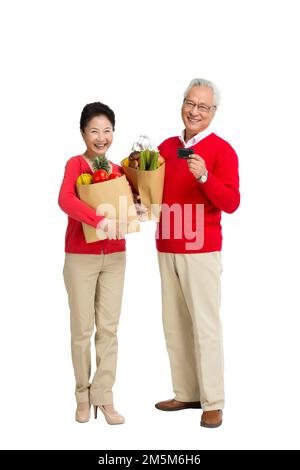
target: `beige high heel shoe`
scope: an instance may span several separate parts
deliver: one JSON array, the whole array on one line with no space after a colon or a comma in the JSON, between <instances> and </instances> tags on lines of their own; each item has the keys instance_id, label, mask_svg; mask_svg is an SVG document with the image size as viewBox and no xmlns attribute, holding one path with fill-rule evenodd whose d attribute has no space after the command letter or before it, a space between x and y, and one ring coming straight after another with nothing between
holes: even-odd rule
<instances>
[{"instance_id":1,"label":"beige high heel shoe","mask_svg":"<svg viewBox=\"0 0 300 470\"><path fill-rule=\"evenodd\" d=\"M125 422L125 418L117 412L114 408L113 404L109 405L94 405L94 416L96 420L97 418L97 409L99 408L103 414L108 424L113 425L124 424Z\"/></svg>"},{"instance_id":2,"label":"beige high heel shoe","mask_svg":"<svg viewBox=\"0 0 300 470\"><path fill-rule=\"evenodd\" d=\"M80 423L84 423L89 421L90 417L90 404L89 402L85 402L83 403L79 403L78 402L75 416L75 420Z\"/></svg>"}]
</instances>

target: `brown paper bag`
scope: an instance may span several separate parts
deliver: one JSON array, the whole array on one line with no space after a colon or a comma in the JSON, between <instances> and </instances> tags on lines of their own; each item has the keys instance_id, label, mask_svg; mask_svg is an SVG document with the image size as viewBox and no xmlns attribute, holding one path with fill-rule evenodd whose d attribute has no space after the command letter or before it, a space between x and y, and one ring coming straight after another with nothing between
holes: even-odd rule
<instances>
[{"instance_id":1,"label":"brown paper bag","mask_svg":"<svg viewBox=\"0 0 300 470\"><path fill-rule=\"evenodd\" d=\"M127 227L125 227L125 233L132 233L140 231L140 227L137 216L136 210L134 204L131 189L124 175L115 179L109 180L103 182L86 185L77 185L77 189L79 198L91 207L97 210L97 215L103 215L108 218L127 221ZM89 243L105 239L107 238L102 230L98 230L91 226L83 223L83 229L86 242Z\"/></svg>"},{"instance_id":2,"label":"brown paper bag","mask_svg":"<svg viewBox=\"0 0 300 470\"><path fill-rule=\"evenodd\" d=\"M162 202L164 184L165 168L164 162L158 169L145 171L123 166L121 161L122 168L128 180L137 193L140 194L141 202L149 211L149 219L154 220L159 220L160 212L160 206Z\"/></svg>"}]
</instances>

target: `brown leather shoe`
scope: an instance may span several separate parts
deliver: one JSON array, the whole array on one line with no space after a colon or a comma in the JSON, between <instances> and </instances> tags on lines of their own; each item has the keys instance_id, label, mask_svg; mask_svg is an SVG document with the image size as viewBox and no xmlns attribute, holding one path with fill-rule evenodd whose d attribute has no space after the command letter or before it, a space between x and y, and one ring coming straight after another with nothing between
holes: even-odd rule
<instances>
[{"instance_id":1,"label":"brown leather shoe","mask_svg":"<svg viewBox=\"0 0 300 470\"><path fill-rule=\"evenodd\" d=\"M209 411L205 411L202 413L201 422L201 426L209 428L214 428L219 427L222 423L222 410L213 410Z\"/></svg>"},{"instance_id":2,"label":"brown leather shoe","mask_svg":"<svg viewBox=\"0 0 300 470\"><path fill-rule=\"evenodd\" d=\"M169 399L171 400L162 401L155 404L155 407L160 410L165 411L177 411L190 408L197 408L197 409L201 408L201 404L200 401L194 402L182 402L175 399Z\"/></svg>"}]
</instances>

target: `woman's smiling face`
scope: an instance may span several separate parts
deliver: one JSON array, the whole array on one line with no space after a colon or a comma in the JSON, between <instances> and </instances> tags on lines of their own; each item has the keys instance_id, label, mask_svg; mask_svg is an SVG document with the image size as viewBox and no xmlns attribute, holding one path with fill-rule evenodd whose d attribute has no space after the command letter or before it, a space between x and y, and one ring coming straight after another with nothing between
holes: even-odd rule
<instances>
[{"instance_id":1,"label":"woman's smiling face","mask_svg":"<svg viewBox=\"0 0 300 470\"><path fill-rule=\"evenodd\" d=\"M86 155L89 158L94 158L97 156L103 156L106 152L110 146L113 140L113 127L111 123L108 118L104 115L100 115L92 118L87 124L83 132L81 129L82 136L87 148Z\"/></svg>"}]
</instances>

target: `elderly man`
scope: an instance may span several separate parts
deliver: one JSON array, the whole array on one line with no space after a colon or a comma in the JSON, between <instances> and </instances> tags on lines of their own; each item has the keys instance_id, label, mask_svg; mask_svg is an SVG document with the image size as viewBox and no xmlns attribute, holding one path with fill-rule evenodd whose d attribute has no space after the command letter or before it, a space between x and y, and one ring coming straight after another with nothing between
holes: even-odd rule
<instances>
[{"instance_id":1,"label":"elderly man","mask_svg":"<svg viewBox=\"0 0 300 470\"><path fill-rule=\"evenodd\" d=\"M201 426L213 428L221 425L224 400L222 332L219 314L220 300L220 278L222 267L220 254L222 242L221 223L221 212L233 213L238 207L240 199L239 190L238 161L236 153L231 145L211 131L210 125L219 104L219 92L212 82L202 79L194 79L185 91L181 114L185 127L182 135L167 139L158 147L166 162L166 169L162 211L156 237L162 287L163 326L170 362L175 398L157 403L156 408L165 411L175 411L190 408L202 408Z\"/></svg>"}]
</instances>

